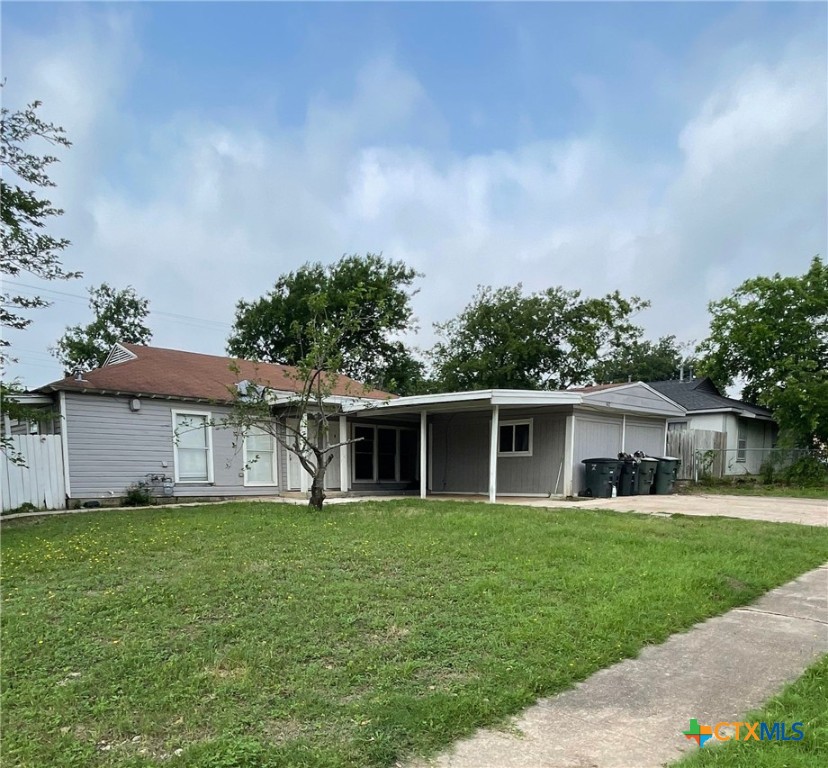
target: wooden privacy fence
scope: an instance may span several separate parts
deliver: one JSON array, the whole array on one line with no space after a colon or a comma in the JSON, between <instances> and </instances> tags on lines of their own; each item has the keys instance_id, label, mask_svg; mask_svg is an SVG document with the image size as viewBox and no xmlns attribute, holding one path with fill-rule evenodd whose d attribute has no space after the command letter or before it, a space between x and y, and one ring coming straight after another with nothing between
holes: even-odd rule
<instances>
[{"instance_id":1,"label":"wooden privacy fence","mask_svg":"<svg viewBox=\"0 0 828 768\"><path fill-rule=\"evenodd\" d=\"M679 470L678 479L683 480L694 480L703 476L720 478L724 476L724 453L726 433L708 430L686 430L682 431L670 431L667 435L667 455L681 459L681 466Z\"/></svg>"},{"instance_id":2,"label":"wooden privacy fence","mask_svg":"<svg viewBox=\"0 0 828 768\"><path fill-rule=\"evenodd\" d=\"M5 452L0 452L0 485L2 485L2 511L16 509L25 503L29 503L40 509L62 509L66 507L66 498L63 463L62 440L61 435L27 435L11 437L12 449L10 455L20 454L25 460L26 466L19 465L10 460Z\"/></svg>"}]
</instances>

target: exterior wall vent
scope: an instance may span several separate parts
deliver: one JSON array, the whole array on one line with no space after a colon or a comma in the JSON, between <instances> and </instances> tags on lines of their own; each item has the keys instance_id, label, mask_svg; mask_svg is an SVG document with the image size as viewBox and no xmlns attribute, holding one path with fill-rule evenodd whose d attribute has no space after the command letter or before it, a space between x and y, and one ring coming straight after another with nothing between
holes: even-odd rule
<instances>
[{"instance_id":1,"label":"exterior wall vent","mask_svg":"<svg viewBox=\"0 0 828 768\"><path fill-rule=\"evenodd\" d=\"M102 367L114 365L132 360L137 359L137 355L131 352L120 344L116 343L112 348Z\"/></svg>"}]
</instances>

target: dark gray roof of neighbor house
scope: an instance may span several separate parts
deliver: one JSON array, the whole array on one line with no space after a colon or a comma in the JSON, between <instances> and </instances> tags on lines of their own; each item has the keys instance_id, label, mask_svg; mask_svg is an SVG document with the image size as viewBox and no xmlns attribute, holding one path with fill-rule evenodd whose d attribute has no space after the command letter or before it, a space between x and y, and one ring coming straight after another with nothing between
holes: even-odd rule
<instances>
[{"instance_id":1,"label":"dark gray roof of neighbor house","mask_svg":"<svg viewBox=\"0 0 828 768\"><path fill-rule=\"evenodd\" d=\"M676 380L666 381L647 382L649 386L683 407L690 414L697 412L728 409L752 414L772 419L772 413L766 409L734 399L723 396L709 378L704 377L681 381Z\"/></svg>"}]
</instances>

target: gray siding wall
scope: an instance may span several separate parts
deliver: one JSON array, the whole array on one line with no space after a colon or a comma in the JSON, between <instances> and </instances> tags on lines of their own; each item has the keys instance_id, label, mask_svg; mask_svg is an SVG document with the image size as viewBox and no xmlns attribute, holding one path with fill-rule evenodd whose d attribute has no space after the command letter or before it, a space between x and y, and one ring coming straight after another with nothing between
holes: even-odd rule
<instances>
[{"instance_id":1,"label":"gray siding wall","mask_svg":"<svg viewBox=\"0 0 828 768\"><path fill-rule=\"evenodd\" d=\"M229 410L220 406L141 398L141 409L135 413L129 410L129 397L122 397L66 393L66 432L72 498L103 498L122 495L125 488L132 483L145 480L147 474L164 474L174 478L174 464L172 410L210 412L213 420L218 422ZM214 483L179 483L175 485L175 497L225 496L262 496L279 494L278 486L244 486L243 459L240 441L229 429L212 427ZM280 470L279 482L285 475Z\"/></svg>"},{"instance_id":2,"label":"gray siding wall","mask_svg":"<svg viewBox=\"0 0 828 768\"><path fill-rule=\"evenodd\" d=\"M663 456L665 449L665 420L645 420L627 416L626 423L624 451L628 453L633 453L640 450L651 456Z\"/></svg>"},{"instance_id":3,"label":"gray siding wall","mask_svg":"<svg viewBox=\"0 0 828 768\"><path fill-rule=\"evenodd\" d=\"M433 450L432 491L436 493L488 493L490 430L491 417L488 412L431 417ZM562 492L564 471L565 415L500 411L501 422L533 418L533 456L498 457L497 494L546 494Z\"/></svg>"},{"instance_id":4,"label":"gray siding wall","mask_svg":"<svg viewBox=\"0 0 828 768\"><path fill-rule=\"evenodd\" d=\"M664 435L666 419L649 419L627 416L625 429L623 416L575 413L575 434L573 460L573 494L577 494L584 486L584 459L600 457L614 458L623 450L631 453L637 450L642 450L650 455L661 456L664 451Z\"/></svg>"},{"instance_id":5,"label":"gray siding wall","mask_svg":"<svg viewBox=\"0 0 828 768\"><path fill-rule=\"evenodd\" d=\"M655 392L641 385L636 385L620 390L607 390L585 395L585 402L615 407L620 410L640 412L644 414L651 413L660 415L683 416L685 411L675 404L663 398Z\"/></svg>"}]
</instances>

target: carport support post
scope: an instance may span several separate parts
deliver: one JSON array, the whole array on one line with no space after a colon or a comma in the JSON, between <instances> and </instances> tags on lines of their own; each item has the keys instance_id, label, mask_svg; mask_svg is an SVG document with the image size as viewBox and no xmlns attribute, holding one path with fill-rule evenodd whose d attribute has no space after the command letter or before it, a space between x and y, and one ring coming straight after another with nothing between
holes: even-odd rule
<instances>
[{"instance_id":1,"label":"carport support post","mask_svg":"<svg viewBox=\"0 0 828 768\"><path fill-rule=\"evenodd\" d=\"M492 412L490 443L489 482L489 503L496 503L497 479L497 463L499 428L499 406L494 404Z\"/></svg>"},{"instance_id":2,"label":"carport support post","mask_svg":"<svg viewBox=\"0 0 828 768\"><path fill-rule=\"evenodd\" d=\"M349 450L351 445L340 445L339 450L340 486L341 492L346 492L350 490ZM348 430L347 417L343 415L339 415L339 441L344 442L348 440Z\"/></svg>"},{"instance_id":3,"label":"carport support post","mask_svg":"<svg viewBox=\"0 0 828 768\"><path fill-rule=\"evenodd\" d=\"M420 435L419 440L420 454L419 467L420 489L420 498L425 499L427 495L427 424L427 412L424 410L420 412Z\"/></svg>"}]
</instances>

